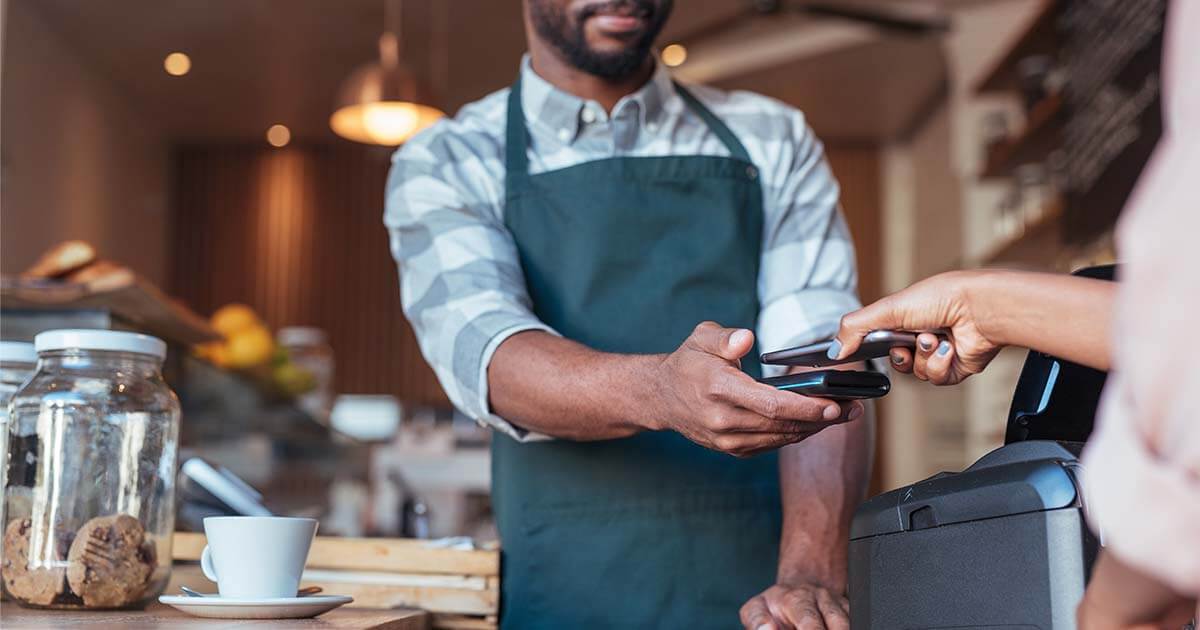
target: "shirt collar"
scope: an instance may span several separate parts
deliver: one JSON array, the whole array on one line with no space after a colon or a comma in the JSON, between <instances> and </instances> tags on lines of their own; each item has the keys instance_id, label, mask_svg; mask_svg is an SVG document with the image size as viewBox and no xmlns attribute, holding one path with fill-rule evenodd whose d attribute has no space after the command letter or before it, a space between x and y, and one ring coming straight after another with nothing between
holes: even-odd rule
<instances>
[{"instance_id":1,"label":"shirt collar","mask_svg":"<svg viewBox=\"0 0 1200 630\"><path fill-rule=\"evenodd\" d=\"M526 119L532 124L543 128L567 144L574 141L580 131L582 111L590 104L595 111L602 111L602 107L594 101L588 101L556 87L538 75L532 68L530 55L524 54L521 64L521 99ZM632 106L636 107L639 115L639 124L643 129L649 124L658 124L672 100L678 98L670 73L659 61L655 60L655 70L650 80L635 92L621 98L613 109L613 114L618 114L624 109Z\"/></svg>"}]
</instances>

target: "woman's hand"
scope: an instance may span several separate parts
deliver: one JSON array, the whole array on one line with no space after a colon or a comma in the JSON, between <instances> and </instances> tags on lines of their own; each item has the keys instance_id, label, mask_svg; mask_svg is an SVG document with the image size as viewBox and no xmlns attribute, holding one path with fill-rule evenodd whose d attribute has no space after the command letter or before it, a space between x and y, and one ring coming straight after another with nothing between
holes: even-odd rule
<instances>
[{"instance_id":1,"label":"woman's hand","mask_svg":"<svg viewBox=\"0 0 1200 630\"><path fill-rule=\"evenodd\" d=\"M957 384L971 375L982 371L1003 346L989 334L985 324L990 317L972 297L975 289L993 272L979 271L954 271L933 276L843 317L831 356L841 358L855 352L866 335L874 330L919 331L915 355L906 348L894 348L889 355L895 369L939 385Z\"/></svg>"},{"instance_id":2,"label":"woman's hand","mask_svg":"<svg viewBox=\"0 0 1200 630\"><path fill-rule=\"evenodd\" d=\"M1192 618L1197 609L1195 599L1180 595L1151 577L1125 564L1107 550L1102 550L1098 558L1085 595L1077 610L1077 622L1079 630L1176 630L1184 627Z\"/></svg>"}]
</instances>

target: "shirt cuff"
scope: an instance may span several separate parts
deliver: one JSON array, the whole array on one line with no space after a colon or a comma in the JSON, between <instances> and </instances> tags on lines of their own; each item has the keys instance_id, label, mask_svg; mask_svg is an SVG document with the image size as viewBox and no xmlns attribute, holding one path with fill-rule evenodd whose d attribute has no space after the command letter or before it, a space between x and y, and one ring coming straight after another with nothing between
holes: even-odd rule
<instances>
[{"instance_id":1,"label":"shirt cuff","mask_svg":"<svg viewBox=\"0 0 1200 630\"><path fill-rule=\"evenodd\" d=\"M519 442L547 441L554 438L550 436L522 429L491 412L489 399L488 368L496 350L508 338L518 333L533 330L543 331L556 336L562 336L556 331L542 323L529 322L507 328L494 335L485 347L481 358L478 379L478 408L486 412L476 421L483 426L489 426L511 437Z\"/></svg>"},{"instance_id":2,"label":"shirt cuff","mask_svg":"<svg viewBox=\"0 0 1200 630\"><path fill-rule=\"evenodd\" d=\"M830 339L837 333L841 318L845 314L861 308L861 303L853 291L838 289L808 289L786 295L770 302L760 311L757 335L760 352L768 352ZM782 375L788 370L788 366L763 365L763 377Z\"/></svg>"}]
</instances>

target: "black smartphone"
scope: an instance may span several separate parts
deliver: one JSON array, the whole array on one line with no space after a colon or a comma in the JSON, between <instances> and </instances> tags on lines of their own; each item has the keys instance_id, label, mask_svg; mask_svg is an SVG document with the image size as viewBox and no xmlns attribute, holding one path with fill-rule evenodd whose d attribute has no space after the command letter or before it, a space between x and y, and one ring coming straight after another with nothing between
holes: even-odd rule
<instances>
[{"instance_id":1,"label":"black smartphone","mask_svg":"<svg viewBox=\"0 0 1200 630\"><path fill-rule=\"evenodd\" d=\"M781 390L794 392L802 395L840 400L879 398L886 395L890 390L890 381L886 375L877 372L833 370L820 370L793 374L777 377L758 379L763 383Z\"/></svg>"},{"instance_id":2,"label":"black smartphone","mask_svg":"<svg viewBox=\"0 0 1200 630\"><path fill-rule=\"evenodd\" d=\"M857 352L841 359L830 359L827 354L833 340L761 354L761 363L810 367L825 367L887 356L892 348L899 347L914 349L916 342L916 334L908 332L894 331L874 331L865 336Z\"/></svg>"}]
</instances>

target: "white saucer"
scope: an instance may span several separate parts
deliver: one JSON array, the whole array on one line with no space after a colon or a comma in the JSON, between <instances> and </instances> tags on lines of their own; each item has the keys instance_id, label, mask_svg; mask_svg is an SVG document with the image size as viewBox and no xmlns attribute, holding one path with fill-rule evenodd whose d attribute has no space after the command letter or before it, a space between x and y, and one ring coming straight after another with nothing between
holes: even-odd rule
<instances>
[{"instance_id":1,"label":"white saucer","mask_svg":"<svg viewBox=\"0 0 1200 630\"><path fill-rule=\"evenodd\" d=\"M223 598L216 595L200 597L163 595L158 598L160 602L192 615L200 617L231 619L293 619L314 617L353 601L353 597L334 595L312 595L303 597L260 599L239 599Z\"/></svg>"}]
</instances>

